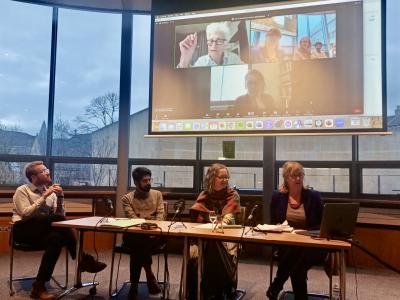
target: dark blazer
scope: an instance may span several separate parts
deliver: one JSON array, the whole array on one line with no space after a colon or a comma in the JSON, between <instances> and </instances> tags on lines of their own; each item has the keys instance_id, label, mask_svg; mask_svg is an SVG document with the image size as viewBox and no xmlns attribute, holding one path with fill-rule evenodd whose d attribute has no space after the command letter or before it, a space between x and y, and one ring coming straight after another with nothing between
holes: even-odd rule
<instances>
[{"instance_id":1,"label":"dark blazer","mask_svg":"<svg viewBox=\"0 0 400 300\"><path fill-rule=\"evenodd\" d=\"M306 226L308 230L315 229L319 229L321 223L323 208L323 202L318 191L307 189L303 189L301 197L304 206L306 221ZM283 223L286 219L286 216L288 204L288 193L284 193L277 191L273 191L272 196L270 209L271 217L271 224Z\"/></svg>"}]
</instances>

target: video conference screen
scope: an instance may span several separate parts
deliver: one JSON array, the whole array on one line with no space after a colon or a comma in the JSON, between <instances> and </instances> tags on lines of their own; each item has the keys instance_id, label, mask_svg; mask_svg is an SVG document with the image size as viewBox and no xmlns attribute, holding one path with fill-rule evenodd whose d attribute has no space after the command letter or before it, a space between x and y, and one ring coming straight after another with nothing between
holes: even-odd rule
<instances>
[{"instance_id":1,"label":"video conference screen","mask_svg":"<svg viewBox=\"0 0 400 300\"><path fill-rule=\"evenodd\" d=\"M355 132L384 130L384 106L382 87L382 5L380 0L369 0L359 1L339 0L309 1L276 2L247 6L155 16L153 38L153 75L150 111L151 116L149 134L264 134L323 132Z\"/></svg>"}]
</instances>

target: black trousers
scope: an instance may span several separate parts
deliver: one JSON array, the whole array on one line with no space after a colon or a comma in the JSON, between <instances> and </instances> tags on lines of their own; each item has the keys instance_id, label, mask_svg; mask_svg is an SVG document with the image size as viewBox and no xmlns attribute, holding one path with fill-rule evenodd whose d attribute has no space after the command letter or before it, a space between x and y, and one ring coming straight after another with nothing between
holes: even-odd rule
<instances>
[{"instance_id":1,"label":"black trousers","mask_svg":"<svg viewBox=\"0 0 400 300\"><path fill-rule=\"evenodd\" d=\"M37 281L49 281L53 273L56 263L63 247L66 246L73 259L76 259L76 240L73 231L69 228L60 228L51 226L52 222L65 220L65 217L57 215L50 215L30 218L16 222L13 227L13 238L15 242L31 245L36 248L43 249L44 251L36 278Z\"/></svg>"},{"instance_id":2,"label":"black trousers","mask_svg":"<svg viewBox=\"0 0 400 300\"><path fill-rule=\"evenodd\" d=\"M152 265L152 254L158 252L160 248L162 243L159 237L141 234L125 233L123 236L123 243L124 247L128 248L130 252L130 279L131 283L138 283L140 278L141 270L145 265Z\"/></svg>"},{"instance_id":3,"label":"black trousers","mask_svg":"<svg viewBox=\"0 0 400 300\"><path fill-rule=\"evenodd\" d=\"M278 252L278 269L273 284L281 289L290 276L294 295L296 300L300 300L307 299L307 274L309 269L313 266L323 264L327 256L327 251L322 249L301 247L279 247Z\"/></svg>"},{"instance_id":4,"label":"black trousers","mask_svg":"<svg viewBox=\"0 0 400 300\"><path fill-rule=\"evenodd\" d=\"M237 285L237 265L233 256L228 253L222 242L210 240L206 240L203 244L203 260L205 261L203 265L203 273L201 281L201 286L203 299L230 299L234 297ZM187 268L187 277L188 299L192 300L197 299L197 291L198 269L197 258L193 258L189 260Z\"/></svg>"}]
</instances>

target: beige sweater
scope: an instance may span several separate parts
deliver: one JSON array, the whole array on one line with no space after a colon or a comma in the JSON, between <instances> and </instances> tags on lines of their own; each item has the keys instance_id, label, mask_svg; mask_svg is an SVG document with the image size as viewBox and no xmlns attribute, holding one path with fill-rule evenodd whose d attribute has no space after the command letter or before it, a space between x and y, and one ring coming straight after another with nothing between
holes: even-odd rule
<instances>
[{"instance_id":1,"label":"beige sweater","mask_svg":"<svg viewBox=\"0 0 400 300\"><path fill-rule=\"evenodd\" d=\"M145 198L137 198L134 191L127 194L122 197L122 203L126 218L141 218L155 220L164 220L164 213L163 198L161 192L156 190L151 189L147 194Z\"/></svg>"}]
</instances>

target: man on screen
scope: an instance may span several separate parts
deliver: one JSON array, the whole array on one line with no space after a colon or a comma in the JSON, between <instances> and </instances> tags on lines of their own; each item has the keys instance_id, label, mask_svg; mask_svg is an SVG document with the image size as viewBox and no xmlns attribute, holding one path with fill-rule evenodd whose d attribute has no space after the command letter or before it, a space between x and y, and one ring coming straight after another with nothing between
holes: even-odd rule
<instances>
[{"instance_id":1,"label":"man on screen","mask_svg":"<svg viewBox=\"0 0 400 300\"><path fill-rule=\"evenodd\" d=\"M273 97L265 92L265 82L264 77L260 71L253 69L254 70L249 70L245 76L245 84L247 93L238 97L235 101L235 111L241 115L246 115L250 112L256 115L266 114L269 115L277 114L277 109L276 109Z\"/></svg>"},{"instance_id":2,"label":"man on screen","mask_svg":"<svg viewBox=\"0 0 400 300\"><path fill-rule=\"evenodd\" d=\"M197 32L187 35L179 44L181 54L178 68L182 68L206 66L228 65L235 64L244 64L237 54L225 50L228 43L228 38L231 37L231 31L226 22L217 22L215 23L210 23L206 28L206 39L208 53L198 58L195 63L191 65L194 53L198 45L198 37Z\"/></svg>"},{"instance_id":3,"label":"man on screen","mask_svg":"<svg viewBox=\"0 0 400 300\"><path fill-rule=\"evenodd\" d=\"M322 51L323 46L322 42L319 42L319 41L315 43L315 48L312 52L312 58L320 59L321 58L326 58L328 57L326 53Z\"/></svg>"}]
</instances>

